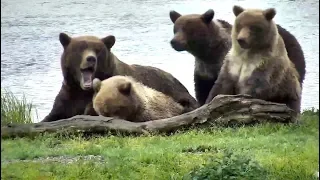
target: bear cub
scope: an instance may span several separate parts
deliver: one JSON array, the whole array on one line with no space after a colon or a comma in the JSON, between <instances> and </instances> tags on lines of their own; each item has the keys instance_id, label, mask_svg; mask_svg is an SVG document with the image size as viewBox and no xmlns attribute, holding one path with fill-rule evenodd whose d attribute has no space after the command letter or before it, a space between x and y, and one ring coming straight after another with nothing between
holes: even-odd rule
<instances>
[{"instance_id":1,"label":"bear cub","mask_svg":"<svg viewBox=\"0 0 320 180\"><path fill-rule=\"evenodd\" d=\"M200 105L204 104L210 91L216 80L224 58L231 47L231 37L230 37L232 26L226 21L218 19L214 19L214 10L210 9L202 14L194 14L182 15L175 11L170 11L170 18L174 25L174 36L170 42L172 48L179 52L186 51L190 53L195 57L194 80L196 98Z\"/></svg>"},{"instance_id":2,"label":"bear cub","mask_svg":"<svg viewBox=\"0 0 320 180\"><path fill-rule=\"evenodd\" d=\"M95 93L93 97L93 107L96 112L100 115L108 117L116 117L130 121L135 122L142 122L172 117L183 113L183 106L176 102L170 97L154 89L148 87L129 76L121 76L117 75L102 81L97 78L93 79L93 86Z\"/></svg>"},{"instance_id":3,"label":"bear cub","mask_svg":"<svg viewBox=\"0 0 320 180\"><path fill-rule=\"evenodd\" d=\"M284 103L290 108L299 113L301 101L301 86L299 80L299 75L294 65L288 57L284 42L278 32L277 27L273 20L276 14L275 8L270 8L265 10L255 9L244 9L239 6L234 6L233 11L236 17L231 36L232 38L232 46L230 51L226 57L217 80L210 93L206 103L209 103L217 94L227 94L231 95L238 94L247 94L259 99L279 103Z\"/></svg>"}]
</instances>

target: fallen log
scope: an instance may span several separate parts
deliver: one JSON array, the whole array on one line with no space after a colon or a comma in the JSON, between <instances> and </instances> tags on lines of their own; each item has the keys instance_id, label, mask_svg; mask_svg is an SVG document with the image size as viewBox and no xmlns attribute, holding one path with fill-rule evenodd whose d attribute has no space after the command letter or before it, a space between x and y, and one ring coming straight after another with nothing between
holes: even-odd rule
<instances>
[{"instance_id":1,"label":"fallen log","mask_svg":"<svg viewBox=\"0 0 320 180\"><path fill-rule=\"evenodd\" d=\"M219 95L212 100L209 104L206 104L190 112L170 118L138 123L126 121L126 120L109 117L78 115L73 117L52 122L43 122L28 124L8 124L1 127L1 138L32 136L44 133L49 133L65 131L70 132L99 133L101 134L111 132L116 132L134 134L144 134L166 132L172 132L187 127L200 125L209 126L225 126L244 125L268 122L291 123L297 122L298 117L296 113L284 104L275 103L253 98L253 97L246 95Z\"/></svg>"}]
</instances>

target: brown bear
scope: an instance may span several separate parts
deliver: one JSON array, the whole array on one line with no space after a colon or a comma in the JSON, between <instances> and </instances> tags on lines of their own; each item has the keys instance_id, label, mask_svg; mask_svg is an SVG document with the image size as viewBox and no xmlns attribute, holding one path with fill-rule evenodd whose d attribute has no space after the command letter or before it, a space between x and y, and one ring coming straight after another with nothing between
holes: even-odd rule
<instances>
[{"instance_id":1,"label":"brown bear","mask_svg":"<svg viewBox=\"0 0 320 180\"><path fill-rule=\"evenodd\" d=\"M216 95L221 94L233 95L236 94L247 94L259 99L273 102L286 104L290 108L299 113L301 101L301 85L299 81L299 75L294 65L288 57L284 42L278 31L273 19L276 14L275 8L270 8L265 10L255 9L244 9L239 6L234 6L233 11L236 17L234 25L232 29L232 46L230 51L227 55L215 84L210 92L206 103L210 102Z\"/></svg>"},{"instance_id":2,"label":"brown bear","mask_svg":"<svg viewBox=\"0 0 320 180\"><path fill-rule=\"evenodd\" d=\"M137 80L145 85L157 90L171 97L177 102L181 104L186 112L190 111L198 107L197 101L191 96L186 88L182 85L180 81L167 72L151 66L131 65L126 64L118 59L111 51L111 49L115 43L115 37L111 35L101 39L94 36L83 36L71 38L71 37L64 33L60 33L59 39L64 49L61 58L61 67L64 79L59 94L56 96L52 110L42 121L44 122L53 121L83 114L93 115L97 115L92 106L92 96L93 98L92 81L95 77L103 80L116 75L128 75L133 77Z\"/></svg>"},{"instance_id":3,"label":"brown bear","mask_svg":"<svg viewBox=\"0 0 320 180\"><path fill-rule=\"evenodd\" d=\"M137 81L133 78L129 76L121 76L117 75L102 81L96 78L93 81L93 88L95 92L93 99L93 106L95 111L100 115L108 117L115 117L126 120L134 122L142 122L166 118L168 118L179 115L183 113L183 108L180 104L176 102L170 97L160 92L148 87Z\"/></svg>"},{"instance_id":4,"label":"brown bear","mask_svg":"<svg viewBox=\"0 0 320 180\"><path fill-rule=\"evenodd\" d=\"M170 18L174 25L174 36L170 43L173 48L177 51L187 51L195 57L195 61L194 78L196 99L198 100L199 105L203 105L207 99L208 95L216 80L222 65L222 62L225 56L231 47L231 33L232 25L225 21L220 19L214 20L214 11L210 9L203 14L196 14L182 15L175 11L170 11ZM279 25L277 25L279 34L281 35L284 40L288 55L290 59L295 65L300 75L300 83L302 84L305 74L305 62L303 52L298 42L295 37Z\"/></svg>"}]
</instances>

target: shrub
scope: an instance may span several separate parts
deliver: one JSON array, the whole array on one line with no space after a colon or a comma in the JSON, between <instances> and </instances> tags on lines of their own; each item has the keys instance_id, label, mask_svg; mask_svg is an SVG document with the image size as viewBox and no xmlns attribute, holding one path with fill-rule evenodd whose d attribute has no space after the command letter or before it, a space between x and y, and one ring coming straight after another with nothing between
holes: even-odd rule
<instances>
[{"instance_id":1,"label":"shrub","mask_svg":"<svg viewBox=\"0 0 320 180\"><path fill-rule=\"evenodd\" d=\"M258 163L247 156L236 154L234 154L230 151L224 154L222 158L213 158L209 159L208 163L199 168L199 166L194 169L188 174L183 179L200 180L223 180L240 179L260 180L261 178L266 179L267 171L258 164Z\"/></svg>"}]
</instances>

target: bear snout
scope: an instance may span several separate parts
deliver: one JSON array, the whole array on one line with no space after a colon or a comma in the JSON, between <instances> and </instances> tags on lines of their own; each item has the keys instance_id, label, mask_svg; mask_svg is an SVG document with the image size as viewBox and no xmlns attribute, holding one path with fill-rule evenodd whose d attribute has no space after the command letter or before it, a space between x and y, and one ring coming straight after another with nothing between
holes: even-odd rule
<instances>
[{"instance_id":1,"label":"bear snout","mask_svg":"<svg viewBox=\"0 0 320 180\"><path fill-rule=\"evenodd\" d=\"M184 51L185 50L185 46L183 45L184 44L175 39L172 39L170 42L171 45L173 49L175 49L177 51Z\"/></svg>"},{"instance_id":2,"label":"bear snout","mask_svg":"<svg viewBox=\"0 0 320 180\"><path fill-rule=\"evenodd\" d=\"M246 49L248 49L249 48L249 44L247 42L245 38L238 38L237 41L241 48Z\"/></svg>"},{"instance_id":3,"label":"bear snout","mask_svg":"<svg viewBox=\"0 0 320 180\"><path fill-rule=\"evenodd\" d=\"M96 57L92 56L88 56L86 59L87 62L92 64L96 63Z\"/></svg>"}]
</instances>

